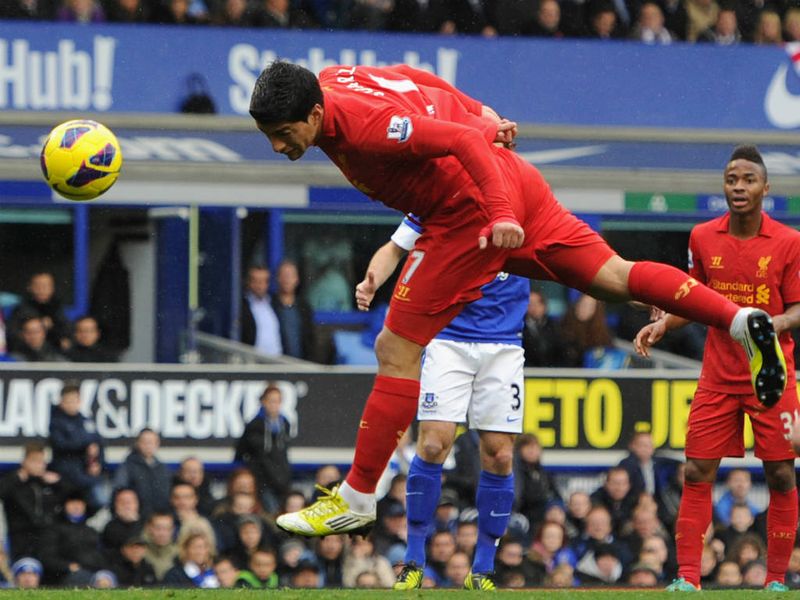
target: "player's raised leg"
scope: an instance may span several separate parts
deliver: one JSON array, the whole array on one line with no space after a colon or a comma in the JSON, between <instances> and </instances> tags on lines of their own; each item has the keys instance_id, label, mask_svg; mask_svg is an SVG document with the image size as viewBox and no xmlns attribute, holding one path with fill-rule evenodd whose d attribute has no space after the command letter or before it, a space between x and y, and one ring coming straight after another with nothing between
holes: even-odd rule
<instances>
[{"instance_id":1,"label":"player's raised leg","mask_svg":"<svg viewBox=\"0 0 800 600\"><path fill-rule=\"evenodd\" d=\"M786 363L769 315L762 310L739 306L675 267L655 262L629 262L614 254L600 269L592 281L590 294L620 300L632 299L656 306L668 312L706 325L728 330L733 338L743 346L750 362L751 377L757 398L766 406L772 406L779 400L785 389L786 379Z\"/></svg>"},{"instance_id":2,"label":"player's raised leg","mask_svg":"<svg viewBox=\"0 0 800 600\"><path fill-rule=\"evenodd\" d=\"M367 400L360 422L353 465L344 483L337 488L330 490L312 505L298 512L281 515L277 521L278 526L287 531L307 536L322 536L341 533L366 533L376 520L374 492L378 481L400 438L411 423L416 414L419 391L419 375L422 346L404 338L384 327L376 341L375 349L379 364L378 372L372 391Z\"/></svg>"}]
</instances>

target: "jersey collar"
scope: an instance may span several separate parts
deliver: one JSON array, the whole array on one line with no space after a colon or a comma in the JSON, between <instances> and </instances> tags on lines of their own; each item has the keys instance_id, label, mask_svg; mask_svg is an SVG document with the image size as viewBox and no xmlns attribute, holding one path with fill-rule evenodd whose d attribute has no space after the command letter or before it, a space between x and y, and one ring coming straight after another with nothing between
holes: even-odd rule
<instances>
[{"instance_id":1,"label":"jersey collar","mask_svg":"<svg viewBox=\"0 0 800 600\"><path fill-rule=\"evenodd\" d=\"M777 227L777 223L766 212L762 211L762 220L758 234L758 236L768 238L773 237ZM729 229L730 213L726 212L720 219L716 231L723 233L727 233Z\"/></svg>"}]
</instances>

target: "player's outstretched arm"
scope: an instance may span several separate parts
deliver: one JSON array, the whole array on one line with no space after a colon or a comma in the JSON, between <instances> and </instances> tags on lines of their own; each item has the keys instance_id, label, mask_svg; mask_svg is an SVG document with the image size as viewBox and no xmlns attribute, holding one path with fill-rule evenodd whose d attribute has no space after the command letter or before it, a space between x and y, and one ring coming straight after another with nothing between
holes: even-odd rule
<instances>
[{"instance_id":1,"label":"player's outstretched arm","mask_svg":"<svg viewBox=\"0 0 800 600\"><path fill-rule=\"evenodd\" d=\"M355 296L358 309L362 311L368 311L376 292L382 286L395 270L400 261L407 252L393 241L389 241L375 252L369 264L364 278L356 287Z\"/></svg>"},{"instance_id":2,"label":"player's outstretched arm","mask_svg":"<svg viewBox=\"0 0 800 600\"><path fill-rule=\"evenodd\" d=\"M783 314L772 316L773 326L777 335L779 335L785 331L790 331L800 327L800 303L796 304L792 304L786 308Z\"/></svg>"},{"instance_id":3,"label":"player's outstretched arm","mask_svg":"<svg viewBox=\"0 0 800 600\"><path fill-rule=\"evenodd\" d=\"M645 357L650 357L649 349L655 344L662 339L666 332L684 326L690 322L689 320L673 315L665 313L661 318L645 326L639 331L634 339L634 346L637 353Z\"/></svg>"}]
</instances>

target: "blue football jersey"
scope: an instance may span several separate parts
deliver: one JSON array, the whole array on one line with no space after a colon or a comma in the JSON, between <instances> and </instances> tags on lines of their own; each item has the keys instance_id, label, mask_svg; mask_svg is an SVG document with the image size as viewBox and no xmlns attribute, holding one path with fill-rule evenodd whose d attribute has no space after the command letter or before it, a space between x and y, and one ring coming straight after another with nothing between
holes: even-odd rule
<instances>
[{"instance_id":1,"label":"blue football jersey","mask_svg":"<svg viewBox=\"0 0 800 600\"><path fill-rule=\"evenodd\" d=\"M453 341L514 344L521 345L522 331L530 293L529 279L500 272L494 280L483 286L481 290L483 297L467 305L457 317L435 337ZM416 240L422 233L422 226L418 218L408 214L392 236L392 240L399 246L408 251L412 249Z\"/></svg>"}]
</instances>

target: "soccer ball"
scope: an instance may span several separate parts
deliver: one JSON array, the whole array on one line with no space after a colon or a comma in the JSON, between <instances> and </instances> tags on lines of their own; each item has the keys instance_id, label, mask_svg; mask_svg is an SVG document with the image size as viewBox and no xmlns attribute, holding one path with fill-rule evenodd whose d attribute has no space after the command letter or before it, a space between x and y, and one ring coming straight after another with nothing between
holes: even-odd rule
<instances>
[{"instance_id":1,"label":"soccer ball","mask_svg":"<svg viewBox=\"0 0 800 600\"><path fill-rule=\"evenodd\" d=\"M113 133L106 126L91 120L71 120L56 126L49 134L44 142L40 157L41 168L45 179L52 189L69 200L82 201L94 199L108 190L117 179L122 165L122 155L118 141Z\"/></svg>"}]
</instances>

